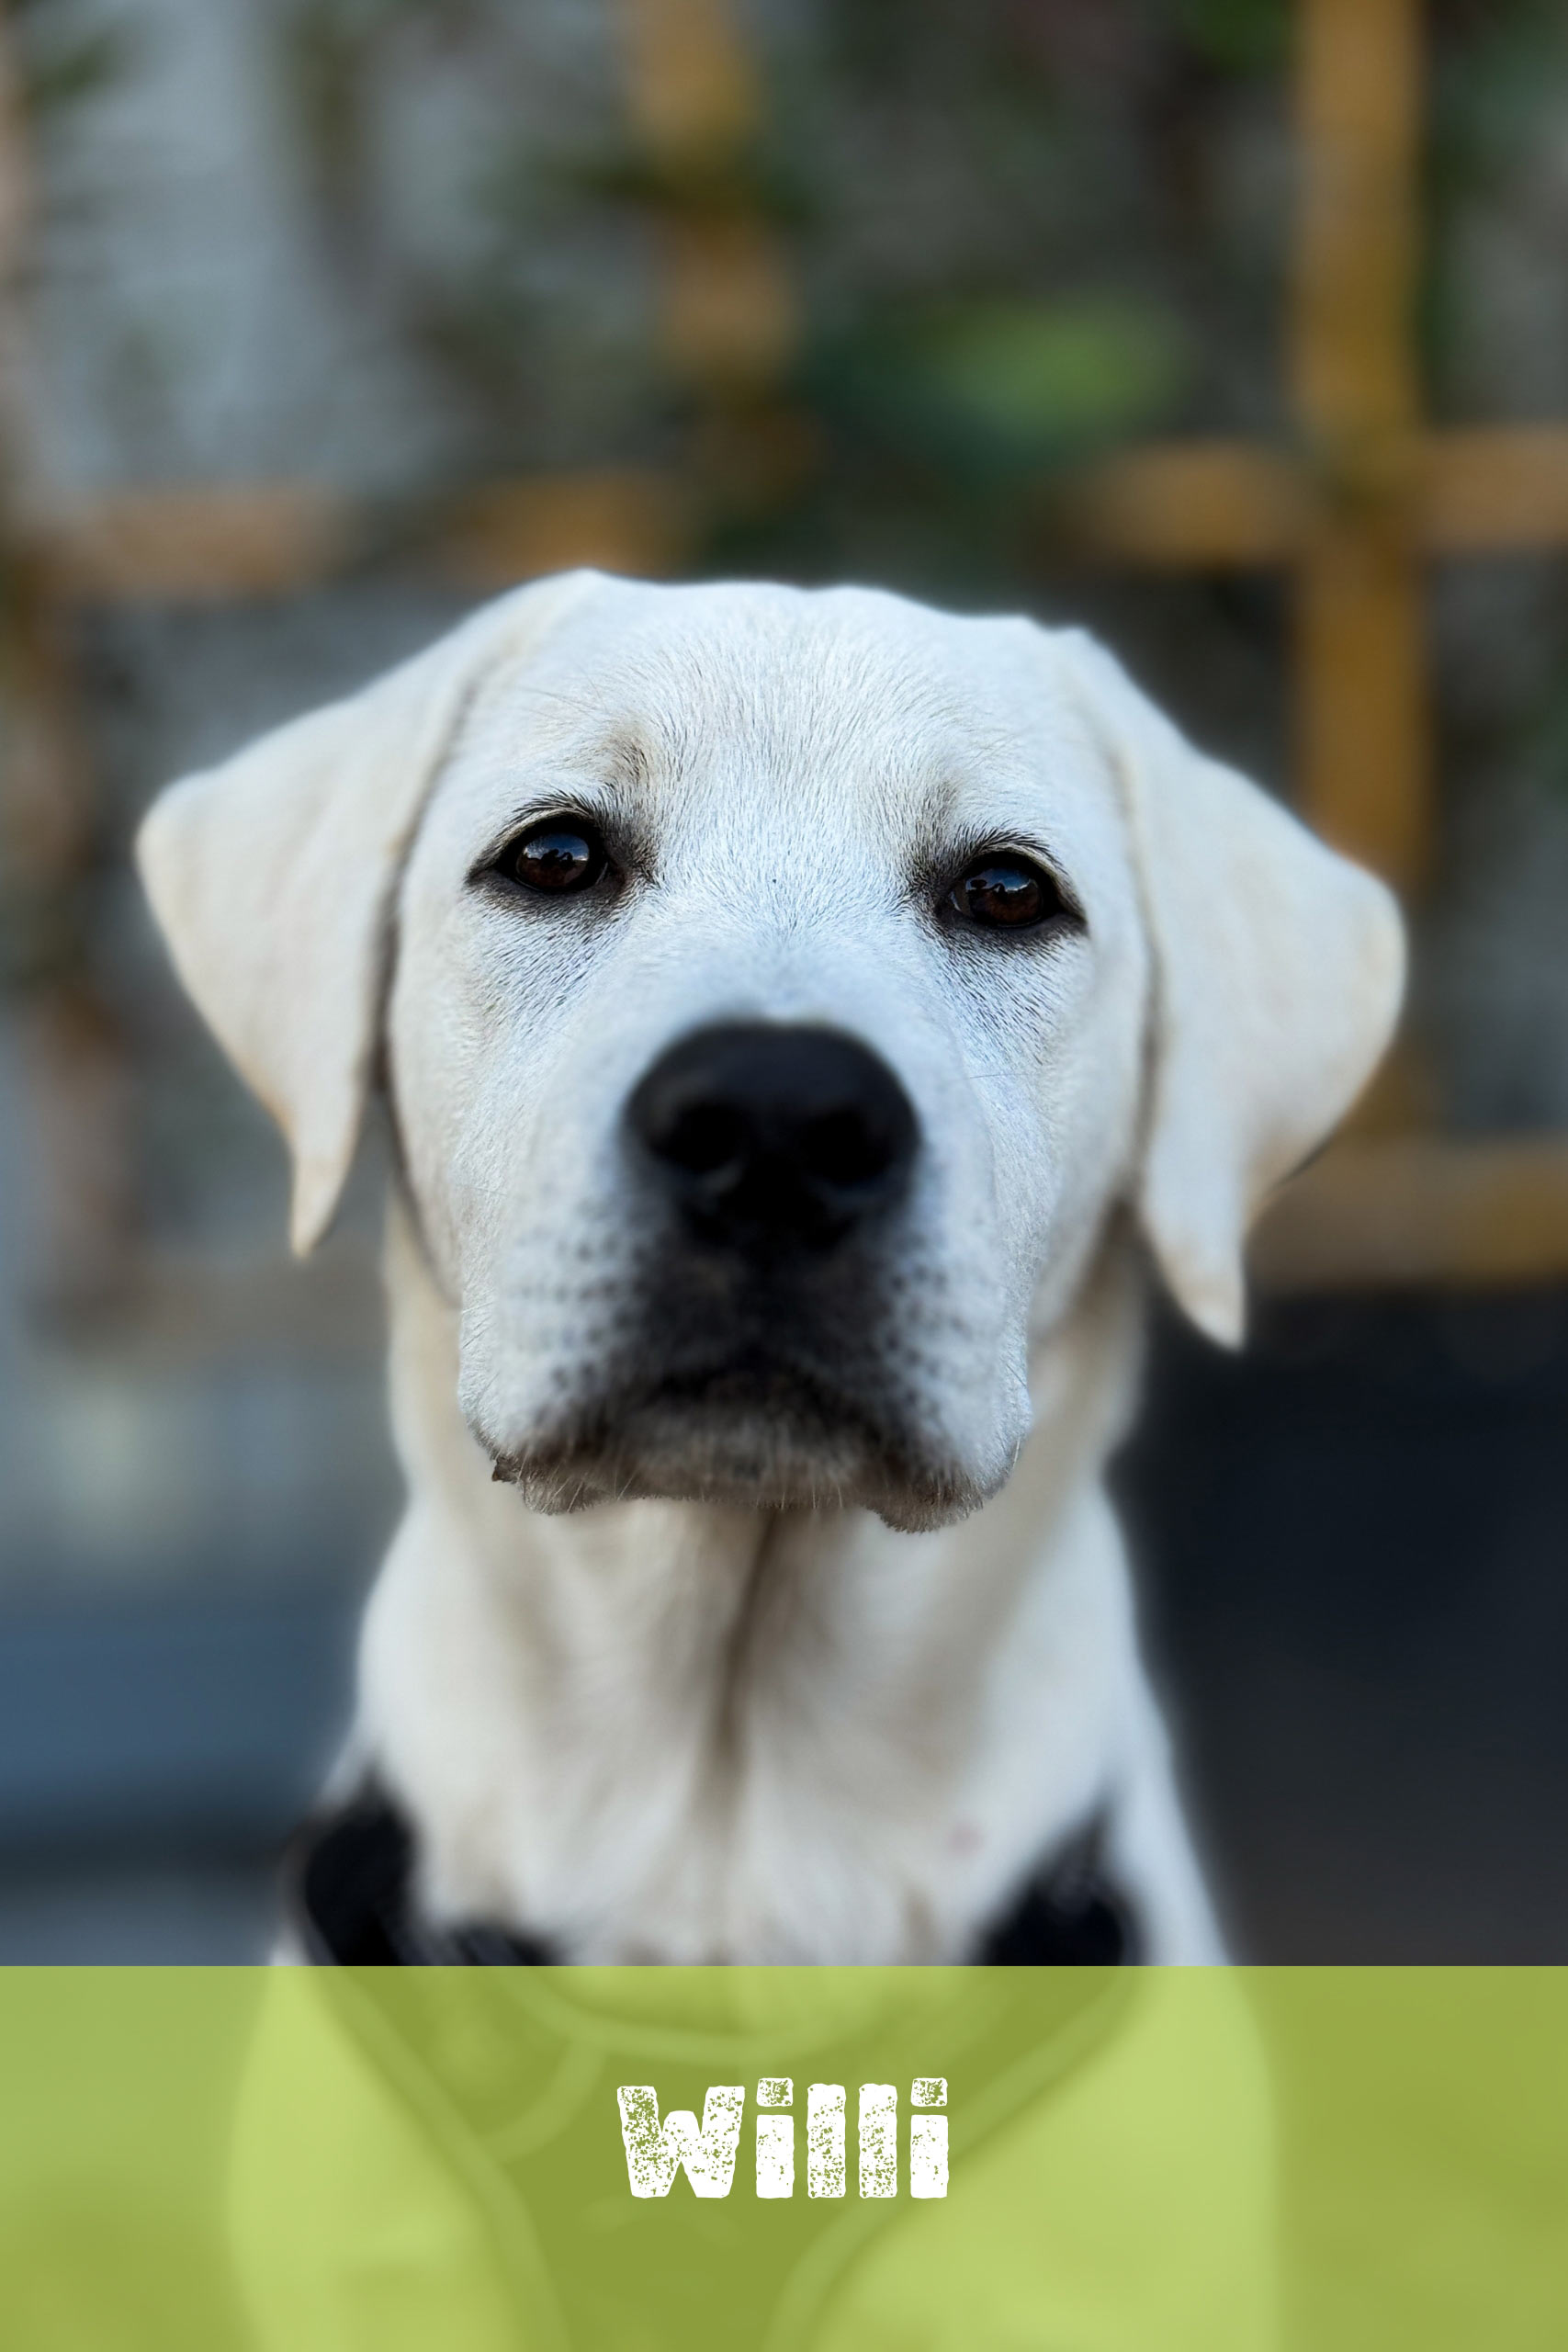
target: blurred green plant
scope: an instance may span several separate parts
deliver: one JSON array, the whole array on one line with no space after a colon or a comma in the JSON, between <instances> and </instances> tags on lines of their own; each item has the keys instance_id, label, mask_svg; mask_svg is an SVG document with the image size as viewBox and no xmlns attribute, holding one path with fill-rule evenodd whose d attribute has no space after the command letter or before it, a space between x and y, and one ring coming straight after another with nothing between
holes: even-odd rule
<instances>
[{"instance_id":1,"label":"blurred green plant","mask_svg":"<svg viewBox=\"0 0 1568 2352\"><path fill-rule=\"evenodd\" d=\"M89 0L5 0L6 18L15 37L24 108L29 119L42 130L110 88L134 67L143 44L139 31L122 18L107 23L96 16Z\"/></svg>"},{"instance_id":2,"label":"blurred green plant","mask_svg":"<svg viewBox=\"0 0 1568 2352\"><path fill-rule=\"evenodd\" d=\"M1292 34L1292 14L1289 0L1175 0L1175 26L1180 37L1207 62L1223 71L1243 74L1279 72L1288 62Z\"/></svg>"},{"instance_id":3,"label":"blurred green plant","mask_svg":"<svg viewBox=\"0 0 1568 2352\"><path fill-rule=\"evenodd\" d=\"M1024 464L1077 454L1087 447L1147 427L1172 409L1190 381L1182 335L1175 319L1128 299L1090 294L1051 300L1000 298L942 306L904 337L902 351L909 383L934 414L951 420L995 461Z\"/></svg>"}]
</instances>

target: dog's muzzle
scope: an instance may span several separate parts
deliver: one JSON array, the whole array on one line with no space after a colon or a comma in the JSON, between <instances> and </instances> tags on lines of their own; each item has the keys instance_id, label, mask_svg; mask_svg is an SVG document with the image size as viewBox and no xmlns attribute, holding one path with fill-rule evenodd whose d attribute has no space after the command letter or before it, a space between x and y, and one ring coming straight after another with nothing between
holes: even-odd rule
<instances>
[{"instance_id":1,"label":"dog's muzzle","mask_svg":"<svg viewBox=\"0 0 1568 2352\"><path fill-rule=\"evenodd\" d=\"M615 1344L518 1446L484 1439L500 1478L515 1481L535 1509L566 1510L608 1498L705 1500L775 1510L832 1502L873 1509L897 1526L937 1525L980 1498L949 1449L932 1439L902 1364L890 1300L903 1246L899 1220L917 1170L921 1141L914 1107L895 1073L864 1044L831 1027L761 1022L707 1026L681 1038L649 1068L625 1103L621 1136L644 1239Z\"/></svg>"}]
</instances>

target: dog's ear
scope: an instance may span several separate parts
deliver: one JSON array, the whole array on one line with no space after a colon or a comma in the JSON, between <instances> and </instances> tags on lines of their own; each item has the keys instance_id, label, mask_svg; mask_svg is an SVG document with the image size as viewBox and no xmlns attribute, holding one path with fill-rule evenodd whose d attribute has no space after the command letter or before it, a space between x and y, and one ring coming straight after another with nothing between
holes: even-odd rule
<instances>
[{"instance_id":1,"label":"dog's ear","mask_svg":"<svg viewBox=\"0 0 1568 2352\"><path fill-rule=\"evenodd\" d=\"M1137 1201L1145 1231L1172 1294L1195 1323L1217 1341L1238 1345L1245 1325L1244 1244L1249 1221L1265 1195L1325 1136L1361 1091L1387 1045L1398 1013L1404 978L1403 926L1392 895L1370 875L1327 849L1263 791L1192 747L1100 645L1072 630L1052 638L1120 777L1154 962L1147 1111Z\"/></svg>"},{"instance_id":2,"label":"dog's ear","mask_svg":"<svg viewBox=\"0 0 1568 2352\"><path fill-rule=\"evenodd\" d=\"M277 729L219 766L175 784L153 804L136 842L139 870L181 979L227 1053L285 1131L293 1159L291 1238L296 1251L308 1252L329 1226L354 1157L376 1055L392 904L404 859L434 776L478 684L499 662L526 655L597 578L581 571L536 582L490 604L431 649L345 699Z\"/></svg>"}]
</instances>

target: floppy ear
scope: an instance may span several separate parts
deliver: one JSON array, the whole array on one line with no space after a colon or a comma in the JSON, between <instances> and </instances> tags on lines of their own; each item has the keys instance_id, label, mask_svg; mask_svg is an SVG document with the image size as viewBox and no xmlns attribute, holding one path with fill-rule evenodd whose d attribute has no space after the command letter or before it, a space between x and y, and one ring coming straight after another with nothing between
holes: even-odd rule
<instances>
[{"instance_id":1,"label":"floppy ear","mask_svg":"<svg viewBox=\"0 0 1568 2352\"><path fill-rule=\"evenodd\" d=\"M592 589L598 575L580 571L535 583L491 603L434 647L348 698L282 727L217 767L170 786L145 818L135 847L140 872L182 981L244 1078L283 1126L293 1158L292 1244L303 1255L330 1223L354 1156L375 1060L390 913L400 869L433 781L474 691L493 665L529 652L560 616Z\"/></svg>"},{"instance_id":2,"label":"floppy ear","mask_svg":"<svg viewBox=\"0 0 1568 2352\"><path fill-rule=\"evenodd\" d=\"M1397 1018L1404 979L1403 926L1393 897L1376 879L1325 847L1276 802L1236 773L1196 752L1095 640L1076 630L1054 638L1096 733L1107 748L1120 776L1154 961L1148 1105L1137 1202L1145 1233L1171 1292L1193 1321L1215 1340L1238 1345L1245 1329L1244 1242L1250 1219L1269 1190L1298 1165L1350 1106L1379 1061Z\"/></svg>"}]
</instances>

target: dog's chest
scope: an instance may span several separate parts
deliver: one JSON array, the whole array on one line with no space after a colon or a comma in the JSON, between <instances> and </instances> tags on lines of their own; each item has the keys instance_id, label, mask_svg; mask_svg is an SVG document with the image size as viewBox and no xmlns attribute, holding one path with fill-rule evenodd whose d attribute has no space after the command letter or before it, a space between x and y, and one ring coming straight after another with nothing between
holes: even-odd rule
<instances>
[{"instance_id":1,"label":"dog's chest","mask_svg":"<svg viewBox=\"0 0 1568 2352\"><path fill-rule=\"evenodd\" d=\"M496 1920L581 1962L930 1962L960 1957L1024 1871L1089 1811L1101 1792L1116 1612L1090 1532L1037 1580L954 1577L963 1529L913 1544L852 1522L774 1528L761 1553L754 1523L678 1506L630 1506L620 1518L549 1523L539 1555L498 1582L485 1563L415 1521L399 1540L370 1612L364 1663L366 1745L418 1828L425 1903L436 1917Z\"/></svg>"}]
</instances>

